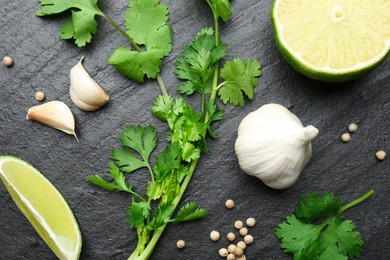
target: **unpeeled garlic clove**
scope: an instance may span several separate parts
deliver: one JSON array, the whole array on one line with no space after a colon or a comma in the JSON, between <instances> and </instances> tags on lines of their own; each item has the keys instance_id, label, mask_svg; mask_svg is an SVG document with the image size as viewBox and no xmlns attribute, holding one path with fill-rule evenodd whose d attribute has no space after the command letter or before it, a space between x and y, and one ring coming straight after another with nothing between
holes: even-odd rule
<instances>
[{"instance_id":1,"label":"unpeeled garlic clove","mask_svg":"<svg viewBox=\"0 0 390 260\"><path fill-rule=\"evenodd\" d=\"M69 134L73 135L77 138L75 131L75 121L72 113L68 106L64 103L60 101L51 101L44 104L36 106L29 108L27 114L26 119L35 121L57 129Z\"/></svg>"},{"instance_id":2,"label":"unpeeled garlic clove","mask_svg":"<svg viewBox=\"0 0 390 260\"><path fill-rule=\"evenodd\" d=\"M107 103L109 99L109 95L92 79L88 73L84 68L82 64L84 57L82 57L78 63L71 69L70 74L70 95L71 99L76 106L81 109L87 111L93 111L98 109Z\"/></svg>"}]
</instances>

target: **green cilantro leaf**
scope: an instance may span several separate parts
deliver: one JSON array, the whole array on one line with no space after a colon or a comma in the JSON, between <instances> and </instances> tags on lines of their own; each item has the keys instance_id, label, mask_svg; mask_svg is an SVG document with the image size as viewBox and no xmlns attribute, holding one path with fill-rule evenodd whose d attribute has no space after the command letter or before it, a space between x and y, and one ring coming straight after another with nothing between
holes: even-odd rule
<instances>
[{"instance_id":1,"label":"green cilantro leaf","mask_svg":"<svg viewBox=\"0 0 390 260\"><path fill-rule=\"evenodd\" d=\"M207 0L215 16L220 17L221 17L224 22L226 22L230 20L231 14L232 12L229 0Z\"/></svg>"},{"instance_id":2,"label":"green cilantro leaf","mask_svg":"<svg viewBox=\"0 0 390 260\"><path fill-rule=\"evenodd\" d=\"M168 222L171 215L174 210L174 208L172 204L170 203L164 203L166 204L159 205L159 206L156 211L155 216L155 222L150 225L153 229L155 229L163 225Z\"/></svg>"},{"instance_id":3,"label":"green cilantro leaf","mask_svg":"<svg viewBox=\"0 0 390 260\"><path fill-rule=\"evenodd\" d=\"M145 201L138 202L138 203L133 200L132 205L129 207L128 212L128 220L130 227L135 228L144 223L144 220L149 217L150 212L151 208L149 203Z\"/></svg>"},{"instance_id":4,"label":"green cilantro leaf","mask_svg":"<svg viewBox=\"0 0 390 260\"><path fill-rule=\"evenodd\" d=\"M208 131L211 137L213 138L217 138L217 133L213 132L211 128L211 124L212 122L222 120L224 116L224 111L219 108L215 103L211 102L207 102L206 104L206 108L208 116Z\"/></svg>"},{"instance_id":5,"label":"green cilantro leaf","mask_svg":"<svg viewBox=\"0 0 390 260\"><path fill-rule=\"evenodd\" d=\"M75 39L75 43L80 47L84 46L92 40L92 34L96 33L97 27L97 23L95 19L95 15L99 15L103 16L103 14L97 5L97 0L91 0L87 1L79 0L38 0L41 4L41 9L36 12L36 16L43 16L56 14L64 12L68 10L72 10L72 19L63 25L61 29L61 39Z\"/></svg>"},{"instance_id":6,"label":"green cilantro leaf","mask_svg":"<svg viewBox=\"0 0 390 260\"><path fill-rule=\"evenodd\" d=\"M112 183L108 182L101 177L102 176L96 175L89 175L91 176L87 176L87 180L93 184L102 188L109 191L121 191L121 189L114 183Z\"/></svg>"},{"instance_id":7,"label":"green cilantro leaf","mask_svg":"<svg viewBox=\"0 0 390 260\"><path fill-rule=\"evenodd\" d=\"M130 125L126 125L124 129L119 137L122 143L126 147L131 148L138 152L144 160L144 161L148 161L151 153L155 148L157 144L157 132L153 126L149 125L146 127Z\"/></svg>"},{"instance_id":8,"label":"green cilantro leaf","mask_svg":"<svg viewBox=\"0 0 390 260\"><path fill-rule=\"evenodd\" d=\"M168 120L167 119L172 109L174 103L173 98L169 95L161 95L157 97L155 102L152 108L152 111L153 115L160 119L160 120L164 122Z\"/></svg>"},{"instance_id":9,"label":"green cilantro leaf","mask_svg":"<svg viewBox=\"0 0 390 260\"><path fill-rule=\"evenodd\" d=\"M326 217L333 216L337 215L341 208L341 200L330 193L326 193L322 196L319 195L313 192L309 192L306 196L302 196L300 199L301 203L300 205L296 210L295 215L300 219L308 223L312 222L322 217Z\"/></svg>"},{"instance_id":10,"label":"green cilantro leaf","mask_svg":"<svg viewBox=\"0 0 390 260\"><path fill-rule=\"evenodd\" d=\"M156 177L156 181L160 181L164 179L168 173L172 171L174 169L179 169L181 165L181 149L179 143L175 142L176 143L173 143L171 147L167 147L163 152L157 156L155 165L154 170Z\"/></svg>"},{"instance_id":11,"label":"green cilantro leaf","mask_svg":"<svg viewBox=\"0 0 390 260\"><path fill-rule=\"evenodd\" d=\"M138 45L146 47L143 51L134 51L122 46L115 50L108 62L121 72L124 75L138 82L143 82L145 74L147 78L156 78L162 64L162 58L168 55L172 50L172 36L171 27L167 24L169 11L167 6L159 2L159 0L136 0L130 2L128 10L125 15L125 24L127 32Z\"/></svg>"},{"instance_id":12,"label":"green cilantro leaf","mask_svg":"<svg viewBox=\"0 0 390 260\"><path fill-rule=\"evenodd\" d=\"M370 190L368 193L341 208L341 200L330 193L326 193L321 196L312 192L305 196L301 196L301 204L296 210L296 215L288 216L285 222L279 224L275 230L275 234L281 241L281 247L283 251L294 255L294 259L322 260L329 259L346 259L360 256L362 251L361 247L364 243L358 232L354 231L356 227L351 220L347 220L340 216L341 213L363 201L372 195L374 191ZM311 223L324 217L323 222L319 223Z\"/></svg>"},{"instance_id":13,"label":"green cilantro leaf","mask_svg":"<svg viewBox=\"0 0 390 260\"><path fill-rule=\"evenodd\" d=\"M189 45L184 50L182 54L176 59L176 68L175 73L179 79L185 80L186 81L177 87L177 88L180 93L190 95L195 92L204 93L208 93L209 91L207 85L215 70L215 66L218 62L221 59L227 54L227 45L223 43L216 45L215 40L215 34L213 28L208 28L201 30Z\"/></svg>"},{"instance_id":14,"label":"green cilantro leaf","mask_svg":"<svg viewBox=\"0 0 390 260\"><path fill-rule=\"evenodd\" d=\"M219 85L218 93L221 99L225 104L229 102L235 106L239 105L243 107L244 105L244 93L249 99L253 99L254 94L253 88L257 86L258 82L257 76L258 78L262 73L260 69L260 64L257 60L248 59L246 62L240 59L233 59L235 60L226 62L220 73L222 77L225 81Z\"/></svg>"},{"instance_id":15,"label":"green cilantro leaf","mask_svg":"<svg viewBox=\"0 0 390 260\"><path fill-rule=\"evenodd\" d=\"M181 222L194 220L201 219L202 219L208 216L207 211L201 208L197 208L197 206L195 202L189 202L191 203L187 203L185 206L181 207L175 219L171 219L170 222Z\"/></svg>"}]
</instances>

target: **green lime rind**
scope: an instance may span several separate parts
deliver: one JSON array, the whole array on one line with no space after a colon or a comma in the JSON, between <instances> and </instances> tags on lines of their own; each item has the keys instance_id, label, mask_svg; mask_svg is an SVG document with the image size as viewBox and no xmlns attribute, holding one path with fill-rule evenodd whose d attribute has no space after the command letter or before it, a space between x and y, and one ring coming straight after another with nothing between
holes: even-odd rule
<instances>
[{"instance_id":1,"label":"green lime rind","mask_svg":"<svg viewBox=\"0 0 390 260\"><path fill-rule=\"evenodd\" d=\"M59 259L74 260L79 259L80 253L81 253L82 241L80 230L72 211L64 198L51 182L44 177L38 170L26 162L18 158L11 156L0 156L0 179L1 179L16 205L29 221L39 235L46 243L53 252ZM72 226L66 226L66 232L72 231L76 239L76 246L73 246L71 252L66 248L69 241L65 238L60 236L60 232L53 231L52 228L32 205L28 199L17 188L9 179L3 169L3 165L8 162L18 163L18 167L24 168L26 177L30 179L23 179L27 181L33 178L33 183L37 180L42 183L42 187L51 189L51 194L43 194L39 198L39 203L45 203L45 198L50 203L54 200L58 201L57 208L60 204L61 208L60 209L52 207L53 216L57 218L55 221L59 223L70 223ZM33 176L28 176L26 175L33 173ZM37 187L31 186L30 189L33 189ZM59 212L62 214L57 214Z\"/></svg>"},{"instance_id":2,"label":"green lime rind","mask_svg":"<svg viewBox=\"0 0 390 260\"><path fill-rule=\"evenodd\" d=\"M293 51L288 49L287 44L282 44L283 40L278 26L277 19L277 6L278 0L275 0L273 3L271 13L271 20L274 32L276 43L279 51L287 62L297 71L306 76L312 79L330 83L337 83L351 81L362 77L370 72L380 65L390 52L390 44L387 49L383 54L376 59L362 67L357 69L339 71L322 69L323 68L317 68L304 63Z\"/></svg>"}]
</instances>

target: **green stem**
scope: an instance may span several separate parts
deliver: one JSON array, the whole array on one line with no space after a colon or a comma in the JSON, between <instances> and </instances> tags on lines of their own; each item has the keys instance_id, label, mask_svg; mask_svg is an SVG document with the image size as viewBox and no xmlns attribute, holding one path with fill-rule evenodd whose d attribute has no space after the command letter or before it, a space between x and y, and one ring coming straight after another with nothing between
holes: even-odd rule
<instances>
[{"instance_id":1,"label":"green stem","mask_svg":"<svg viewBox=\"0 0 390 260\"><path fill-rule=\"evenodd\" d=\"M160 88L162 95L168 95L168 93L164 83L163 82L162 78L161 78L160 74L157 74L157 80L160 87Z\"/></svg>"},{"instance_id":2,"label":"green stem","mask_svg":"<svg viewBox=\"0 0 390 260\"><path fill-rule=\"evenodd\" d=\"M134 253L127 259L129 260L133 260L137 259L144 260L149 258L153 251L157 243L168 223L167 223L155 230L154 231L152 237L144 251L139 255ZM172 208L176 209L178 205L186 190L195 170L198 160L198 159L191 161L191 163L188 172L181 185L180 190L178 194L175 198L172 203ZM174 211L172 211L173 212L169 215L169 219L171 217Z\"/></svg>"},{"instance_id":3,"label":"green stem","mask_svg":"<svg viewBox=\"0 0 390 260\"><path fill-rule=\"evenodd\" d=\"M374 194L374 190L372 188L371 190L366 193L366 194L355 200L349 203L341 208L339 213L338 216L348 209L360 203L370 197Z\"/></svg>"}]
</instances>

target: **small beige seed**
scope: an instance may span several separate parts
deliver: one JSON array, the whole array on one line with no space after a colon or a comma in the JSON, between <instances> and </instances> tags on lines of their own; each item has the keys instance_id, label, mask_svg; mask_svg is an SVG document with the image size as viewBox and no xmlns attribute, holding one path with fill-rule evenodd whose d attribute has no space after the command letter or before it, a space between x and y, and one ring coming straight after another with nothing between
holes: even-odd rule
<instances>
[{"instance_id":1,"label":"small beige seed","mask_svg":"<svg viewBox=\"0 0 390 260\"><path fill-rule=\"evenodd\" d=\"M228 247L228 251L229 253L233 253L236 248L236 245L232 244L231 243Z\"/></svg>"},{"instance_id":2,"label":"small beige seed","mask_svg":"<svg viewBox=\"0 0 390 260\"><path fill-rule=\"evenodd\" d=\"M239 230L240 229L242 228L244 224L243 223L241 220L237 220L236 222L235 220L234 227Z\"/></svg>"},{"instance_id":3,"label":"small beige seed","mask_svg":"<svg viewBox=\"0 0 390 260\"><path fill-rule=\"evenodd\" d=\"M210 239L214 241L218 241L220 238L220 233L218 231L212 230L214 231L211 231L210 235Z\"/></svg>"},{"instance_id":4,"label":"small beige seed","mask_svg":"<svg viewBox=\"0 0 390 260\"><path fill-rule=\"evenodd\" d=\"M178 240L176 244L177 248L181 249L185 247L185 241L183 240Z\"/></svg>"},{"instance_id":5,"label":"small beige seed","mask_svg":"<svg viewBox=\"0 0 390 260\"><path fill-rule=\"evenodd\" d=\"M234 241L235 239L235 234L231 232L227 234L227 240L230 241Z\"/></svg>"},{"instance_id":6,"label":"small beige seed","mask_svg":"<svg viewBox=\"0 0 390 260\"><path fill-rule=\"evenodd\" d=\"M241 236L245 236L248 235L248 229L245 227L244 227L240 229L239 232Z\"/></svg>"},{"instance_id":7,"label":"small beige seed","mask_svg":"<svg viewBox=\"0 0 390 260\"><path fill-rule=\"evenodd\" d=\"M241 257L242 256L244 252L242 248L238 247L237 246L233 252L233 254L237 257Z\"/></svg>"},{"instance_id":8,"label":"small beige seed","mask_svg":"<svg viewBox=\"0 0 390 260\"><path fill-rule=\"evenodd\" d=\"M351 123L350 125L349 123L348 130L352 133L356 132L358 128L357 124L353 123Z\"/></svg>"},{"instance_id":9,"label":"small beige seed","mask_svg":"<svg viewBox=\"0 0 390 260\"><path fill-rule=\"evenodd\" d=\"M386 157L386 152L382 150L380 152L379 150L376 154L376 158L381 161L383 161Z\"/></svg>"},{"instance_id":10,"label":"small beige seed","mask_svg":"<svg viewBox=\"0 0 390 260\"><path fill-rule=\"evenodd\" d=\"M244 238L244 240L247 245L252 244L254 240L252 236L250 235L246 235Z\"/></svg>"},{"instance_id":11,"label":"small beige seed","mask_svg":"<svg viewBox=\"0 0 390 260\"><path fill-rule=\"evenodd\" d=\"M229 199L225 202L225 206L227 209L231 209L235 207L235 204L233 200Z\"/></svg>"},{"instance_id":12,"label":"small beige seed","mask_svg":"<svg viewBox=\"0 0 390 260\"><path fill-rule=\"evenodd\" d=\"M221 248L219 251L219 255L222 257L227 257L229 253L227 249L225 248Z\"/></svg>"},{"instance_id":13,"label":"small beige seed","mask_svg":"<svg viewBox=\"0 0 390 260\"><path fill-rule=\"evenodd\" d=\"M239 247L243 249L246 249L247 245L244 241L240 241L237 243L237 247Z\"/></svg>"},{"instance_id":14,"label":"small beige seed","mask_svg":"<svg viewBox=\"0 0 390 260\"><path fill-rule=\"evenodd\" d=\"M350 141L351 139L351 137L349 133L345 133L343 134L342 134L341 138L342 142L346 143Z\"/></svg>"},{"instance_id":15,"label":"small beige seed","mask_svg":"<svg viewBox=\"0 0 390 260\"><path fill-rule=\"evenodd\" d=\"M5 66L7 67L11 67L13 65L13 61L11 57L7 56L4 56L2 61Z\"/></svg>"},{"instance_id":16,"label":"small beige seed","mask_svg":"<svg viewBox=\"0 0 390 260\"><path fill-rule=\"evenodd\" d=\"M234 254L232 253L227 256L227 260L235 260L236 258Z\"/></svg>"},{"instance_id":17,"label":"small beige seed","mask_svg":"<svg viewBox=\"0 0 390 260\"><path fill-rule=\"evenodd\" d=\"M35 99L40 102L44 100L45 99L45 95L44 92L40 91L37 91L35 94Z\"/></svg>"},{"instance_id":18,"label":"small beige seed","mask_svg":"<svg viewBox=\"0 0 390 260\"><path fill-rule=\"evenodd\" d=\"M246 220L246 224L248 227L252 227L256 225L256 221L255 218L251 217Z\"/></svg>"},{"instance_id":19,"label":"small beige seed","mask_svg":"<svg viewBox=\"0 0 390 260\"><path fill-rule=\"evenodd\" d=\"M245 255L241 255L243 256L236 258L236 260L246 260L246 256Z\"/></svg>"}]
</instances>

